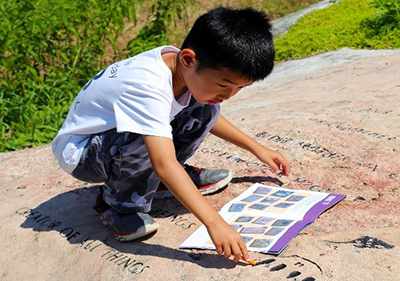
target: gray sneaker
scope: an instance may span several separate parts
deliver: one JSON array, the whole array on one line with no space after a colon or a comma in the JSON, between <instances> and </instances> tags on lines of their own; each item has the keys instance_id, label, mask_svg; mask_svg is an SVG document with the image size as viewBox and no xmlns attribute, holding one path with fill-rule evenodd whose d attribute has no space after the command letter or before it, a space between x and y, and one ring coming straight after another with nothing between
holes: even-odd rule
<instances>
[{"instance_id":1,"label":"gray sneaker","mask_svg":"<svg viewBox=\"0 0 400 281\"><path fill-rule=\"evenodd\" d=\"M159 228L159 224L155 222L151 216L146 213L142 213L140 212L128 214L123 214L118 212L112 208L110 208L100 214L100 217L104 225L109 226L114 234L118 241L130 241L147 235L154 232Z\"/></svg>"},{"instance_id":2,"label":"gray sneaker","mask_svg":"<svg viewBox=\"0 0 400 281\"><path fill-rule=\"evenodd\" d=\"M220 190L226 186L232 180L233 174L230 170L220 169L216 169L214 170L194 167L190 165L184 164L184 168L202 195L206 195ZM168 189L165 185L161 182L154 196L156 199L173 197L172 193Z\"/></svg>"}]
</instances>

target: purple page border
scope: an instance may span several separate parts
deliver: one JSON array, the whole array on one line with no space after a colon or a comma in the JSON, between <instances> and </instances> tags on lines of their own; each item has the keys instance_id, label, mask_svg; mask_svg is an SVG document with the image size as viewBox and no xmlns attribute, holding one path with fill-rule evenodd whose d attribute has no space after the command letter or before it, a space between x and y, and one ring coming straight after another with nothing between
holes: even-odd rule
<instances>
[{"instance_id":1,"label":"purple page border","mask_svg":"<svg viewBox=\"0 0 400 281\"><path fill-rule=\"evenodd\" d=\"M269 250L268 253L275 254L279 254L294 237L306 226L311 223L315 221L320 214L330 208L337 203L346 197L346 195L336 194L328 194L324 199L313 206L304 216L303 220L299 221L287 230Z\"/></svg>"}]
</instances>

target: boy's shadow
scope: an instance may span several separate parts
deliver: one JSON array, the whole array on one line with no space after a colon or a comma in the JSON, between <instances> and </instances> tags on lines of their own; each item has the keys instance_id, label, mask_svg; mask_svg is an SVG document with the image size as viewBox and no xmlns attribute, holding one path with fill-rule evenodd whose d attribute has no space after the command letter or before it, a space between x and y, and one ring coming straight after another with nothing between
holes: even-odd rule
<instances>
[{"instance_id":1,"label":"boy's shadow","mask_svg":"<svg viewBox=\"0 0 400 281\"><path fill-rule=\"evenodd\" d=\"M119 252L123 254L128 254L140 256L153 256L163 258L170 260L174 259L186 262L195 263L205 268L233 268L238 265L243 266L248 264L242 263L236 263L221 256L216 253L183 251L158 244L145 243L145 241L155 235L168 235L168 233L158 233L130 242L118 242L115 238L111 231L102 224L97 213L92 208L99 192L98 185L89 186L85 186L60 194L32 209L28 207L17 210L17 214L26 217L25 221L21 225L22 228L30 228L34 231L40 232L51 231L58 232L61 238L72 244L77 244L83 248L88 247L90 241L94 241L91 246L102 243L111 249ZM180 215L188 213L187 209L181 205L181 203L174 198L168 199L158 199L153 201L152 210L161 209L168 212L169 214ZM232 179L232 183L253 182L267 182L281 185L279 179L268 177L237 177Z\"/></svg>"},{"instance_id":2,"label":"boy's shadow","mask_svg":"<svg viewBox=\"0 0 400 281\"><path fill-rule=\"evenodd\" d=\"M153 236L149 236L130 242L118 242L115 238L111 231L102 224L97 213L91 207L93 206L98 193L98 186L89 186L75 189L58 195L34 208L22 208L16 211L17 214L26 217L25 221L21 225L22 228L30 228L34 231L40 232L51 231L58 232L61 238L72 244L76 244L83 248L91 241L96 241L91 245L102 243L110 248L124 254L130 254L138 256L153 256L173 260L195 263L205 268L233 268L237 265L242 265L242 263L236 263L223 257L215 253L208 253L194 254L193 252L176 249L157 244L148 244L143 242ZM174 198L169 199L157 200L153 203L153 210L159 206L164 210L177 215L183 214L189 212ZM155 235L163 235L161 232Z\"/></svg>"}]
</instances>

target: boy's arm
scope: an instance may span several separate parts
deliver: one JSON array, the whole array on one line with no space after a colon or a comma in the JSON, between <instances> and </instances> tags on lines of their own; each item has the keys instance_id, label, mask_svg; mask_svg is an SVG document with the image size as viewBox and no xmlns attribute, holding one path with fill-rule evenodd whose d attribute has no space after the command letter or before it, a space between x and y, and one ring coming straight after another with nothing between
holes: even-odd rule
<instances>
[{"instance_id":1,"label":"boy's arm","mask_svg":"<svg viewBox=\"0 0 400 281\"><path fill-rule=\"evenodd\" d=\"M237 262L242 256L247 262L250 258L243 240L241 236L229 224L225 222L215 209L206 201L181 165L176 159L175 149L172 140L167 138L152 136L143 136L153 168L159 178L168 188L175 197L191 212L205 225L216 248L218 254L224 254L228 259L232 254Z\"/></svg>"},{"instance_id":2,"label":"boy's arm","mask_svg":"<svg viewBox=\"0 0 400 281\"><path fill-rule=\"evenodd\" d=\"M259 160L270 166L275 173L279 173L282 169L282 174L288 176L290 173L290 165L287 159L282 155L280 153L265 147L247 135L238 128L231 123L224 117L220 114L219 118L214 126L211 131L212 134L227 141L240 147L250 152L256 156Z\"/></svg>"}]
</instances>

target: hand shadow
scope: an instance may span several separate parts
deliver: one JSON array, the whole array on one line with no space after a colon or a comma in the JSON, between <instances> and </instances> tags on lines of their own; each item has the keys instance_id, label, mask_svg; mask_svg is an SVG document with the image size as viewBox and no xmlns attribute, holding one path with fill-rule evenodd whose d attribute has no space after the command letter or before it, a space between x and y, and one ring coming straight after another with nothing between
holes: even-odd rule
<instances>
[{"instance_id":1,"label":"hand shadow","mask_svg":"<svg viewBox=\"0 0 400 281\"><path fill-rule=\"evenodd\" d=\"M231 183L241 183L245 182L256 183L266 183L264 184L270 183L277 184L275 185L281 186L285 184L280 180L277 178L261 176L245 176L243 177L234 177L231 181Z\"/></svg>"},{"instance_id":2,"label":"hand shadow","mask_svg":"<svg viewBox=\"0 0 400 281\"><path fill-rule=\"evenodd\" d=\"M117 241L111 231L102 224L97 213L90 207L94 204L96 196L99 192L97 186L91 186L75 189L58 195L32 209L28 207L22 208L16 211L17 214L26 217L25 221L21 225L22 228L30 228L34 231L40 232L51 231L58 232L60 236L70 243L84 245L88 240L93 241L100 242L112 249L121 253L143 256L153 256L163 258L170 260L177 260L194 263L205 268L233 268L238 265L247 265L243 263L236 263L223 257L215 253L200 253L200 254L171 248L161 245L144 243L144 241L152 237L152 235L130 242L121 242ZM154 205L162 204L162 208L167 211L174 214L183 214L188 212L175 198L159 200ZM154 235L162 235L160 232ZM164 236L169 234L164 232Z\"/></svg>"}]
</instances>

